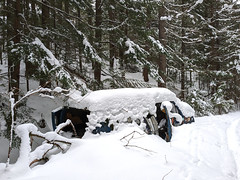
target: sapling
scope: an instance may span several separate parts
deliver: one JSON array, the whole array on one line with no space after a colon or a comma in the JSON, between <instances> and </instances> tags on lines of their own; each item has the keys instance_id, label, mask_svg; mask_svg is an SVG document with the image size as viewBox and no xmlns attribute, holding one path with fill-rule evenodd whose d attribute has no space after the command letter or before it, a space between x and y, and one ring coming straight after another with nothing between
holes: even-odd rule
<instances>
[{"instance_id":1,"label":"sapling","mask_svg":"<svg viewBox=\"0 0 240 180\"><path fill-rule=\"evenodd\" d=\"M11 111L11 122L10 137L8 153L8 156L6 164L6 169L9 165L10 161L10 154L12 149L13 139L14 126L15 118L15 112L16 108L19 104L21 102L30 96L37 94L46 93L46 92L50 94L52 93L57 94L55 93L59 94L63 92L68 92L68 90L65 90L59 87L56 88L52 90L52 89L40 87L39 88L35 90L31 90L26 93L26 94L17 101L15 103L14 94L13 92L9 92L10 109ZM48 94L48 97L54 98L54 96L49 96Z\"/></svg>"}]
</instances>

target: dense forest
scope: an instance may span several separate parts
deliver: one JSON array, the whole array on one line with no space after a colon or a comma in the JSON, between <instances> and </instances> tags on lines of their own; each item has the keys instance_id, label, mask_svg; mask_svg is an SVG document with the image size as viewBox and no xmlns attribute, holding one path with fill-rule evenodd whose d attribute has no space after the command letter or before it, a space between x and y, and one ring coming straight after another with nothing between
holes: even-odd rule
<instances>
[{"instance_id":1,"label":"dense forest","mask_svg":"<svg viewBox=\"0 0 240 180\"><path fill-rule=\"evenodd\" d=\"M8 91L14 92L14 96L16 100L24 93L20 86L20 78L26 78L26 89L30 90L31 80L35 80L43 87L52 87L75 88L81 90L83 94L90 90L127 87L149 87L153 86L166 87L172 90L183 100L191 104L199 116L211 113L222 114L238 107L240 95L240 5L230 0L88 0L0 0L0 65L7 64L8 69L7 73L0 73L0 86L4 86L2 79L8 79ZM127 73L142 73L142 80L125 78ZM2 91L0 96L1 102L5 98ZM24 67L25 73L21 75L20 70ZM156 84L150 83L150 78L155 80Z\"/></svg>"}]
</instances>

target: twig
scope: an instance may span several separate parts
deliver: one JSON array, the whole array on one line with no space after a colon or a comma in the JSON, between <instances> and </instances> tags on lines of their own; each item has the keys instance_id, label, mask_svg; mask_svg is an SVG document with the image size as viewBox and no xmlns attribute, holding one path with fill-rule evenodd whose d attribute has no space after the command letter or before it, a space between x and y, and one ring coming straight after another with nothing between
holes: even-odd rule
<instances>
[{"instance_id":1,"label":"twig","mask_svg":"<svg viewBox=\"0 0 240 180\"><path fill-rule=\"evenodd\" d=\"M165 177L170 174L173 170L172 168L172 170L168 172L168 173L163 176L162 180L164 180Z\"/></svg>"},{"instance_id":2,"label":"twig","mask_svg":"<svg viewBox=\"0 0 240 180\"><path fill-rule=\"evenodd\" d=\"M76 138L77 136L77 134L76 129L71 120L69 118L64 125L59 129L58 128L56 133L59 134L62 129L67 126L70 125L72 126L74 135L75 135Z\"/></svg>"},{"instance_id":3,"label":"twig","mask_svg":"<svg viewBox=\"0 0 240 180\"><path fill-rule=\"evenodd\" d=\"M133 134L134 136L134 133L137 133L142 136L146 133L142 133L141 135L141 133L137 131L134 131L129 134L120 139L120 140L127 139L125 138Z\"/></svg>"},{"instance_id":4,"label":"twig","mask_svg":"<svg viewBox=\"0 0 240 180\"><path fill-rule=\"evenodd\" d=\"M45 140L46 140L47 143L52 145L51 148L47 149L44 153L41 158L38 158L34 159L31 163L30 161L29 167L31 167L34 163L39 162L43 160L46 160L47 158L46 156L48 152L54 148L55 146L61 150L63 152L64 152L64 148L62 148L60 144L57 143L63 143L69 145L71 145L71 143L66 141L60 140L50 140L43 136L44 135L38 134L37 134L30 132L29 135L32 139L33 136L41 138Z\"/></svg>"},{"instance_id":5,"label":"twig","mask_svg":"<svg viewBox=\"0 0 240 180\"><path fill-rule=\"evenodd\" d=\"M54 148L54 145L43 154L42 158L33 160L29 165L30 168L34 163L39 162L43 160L47 161L46 160L49 158L45 157L48 152Z\"/></svg>"},{"instance_id":6,"label":"twig","mask_svg":"<svg viewBox=\"0 0 240 180\"><path fill-rule=\"evenodd\" d=\"M126 147L133 147L141 149L152 153L156 153L157 152L144 148L141 147L136 145L131 145L127 144L129 145L123 145Z\"/></svg>"},{"instance_id":7,"label":"twig","mask_svg":"<svg viewBox=\"0 0 240 180\"><path fill-rule=\"evenodd\" d=\"M45 137L38 134L30 133L30 136L33 136L41 138L47 141L47 142L52 144L53 141L55 142L64 143L70 145L71 145L71 143L66 141L61 140L49 140L45 138Z\"/></svg>"},{"instance_id":8,"label":"twig","mask_svg":"<svg viewBox=\"0 0 240 180\"><path fill-rule=\"evenodd\" d=\"M153 151L139 146L130 144L130 141L135 138L134 137L135 133L137 133L142 136L146 133L141 134L141 133L137 131L134 131L129 134L120 139L122 141L124 138L126 140L127 137L132 136L127 140L127 144L124 145L124 147L133 147L141 149L149 152L155 153L157 153Z\"/></svg>"},{"instance_id":9,"label":"twig","mask_svg":"<svg viewBox=\"0 0 240 180\"><path fill-rule=\"evenodd\" d=\"M166 155L165 154L165 159L166 165L168 163Z\"/></svg>"}]
</instances>

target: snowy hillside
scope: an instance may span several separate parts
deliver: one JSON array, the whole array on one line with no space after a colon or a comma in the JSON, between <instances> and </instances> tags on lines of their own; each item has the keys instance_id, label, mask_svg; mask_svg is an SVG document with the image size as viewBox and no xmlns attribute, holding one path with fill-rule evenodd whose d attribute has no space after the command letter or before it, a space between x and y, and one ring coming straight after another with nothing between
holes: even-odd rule
<instances>
[{"instance_id":1,"label":"snowy hillside","mask_svg":"<svg viewBox=\"0 0 240 180\"><path fill-rule=\"evenodd\" d=\"M174 127L172 140L169 144L156 135L146 135L139 129L133 125L120 128L117 132L112 132L108 134L96 135L85 134L84 139L74 139L73 144L66 154L53 155L45 165L39 165L31 169L20 167L21 166L11 165L8 170L4 170L5 164L0 164L0 180L8 179L17 180L32 180L55 179L59 180L72 179L97 180L101 179L108 180L128 180L132 179L145 180L157 180L161 179L170 180L207 180L235 180L240 179L240 112L225 115L196 118L196 122L191 124L186 124L179 127Z\"/></svg>"}]
</instances>

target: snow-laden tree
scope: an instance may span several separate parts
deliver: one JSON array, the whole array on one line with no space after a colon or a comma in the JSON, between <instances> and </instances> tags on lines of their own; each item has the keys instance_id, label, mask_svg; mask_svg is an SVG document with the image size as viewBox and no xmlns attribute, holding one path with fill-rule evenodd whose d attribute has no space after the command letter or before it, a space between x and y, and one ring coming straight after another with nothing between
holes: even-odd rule
<instances>
[{"instance_id":1,"label":"snow-laden tree","mask_svg":"<svg viewBox=\"0 0 240 180\"><path fill-rule=\"evenodd\" d=\"M229 92L235 92L231 88L231 84L235 82L238 77L237 69L239 58L236 48L239 47L239 30L235 21L239 15L236 10L236 4L231 1L203 1L200 8L196 10L202 22L201 34L202 40L198 50L202 56L199 61L196 61L196 66L198 66L200 83L202 85L199 87L205 89L209 92L207 97L211 99L214 109L219 113L228 112L230 108L235 97L230 95ZM234 81L234 75L236 78Z\"/></svg>"},{"instance_id":2,"label":"snow-laden tree","mask_svg":"<svg viewBox=\"0 0 240 180\"><path fill-rule=\"evenodd\" d=\"M167 23L167 50L169 55L168 58L168 77L171 84L169 83L170 86L174 86L171 88L177 88L177 91L179 91L178 87L176 86L180 81L181 87L180 85L180 95L182 99L185 99L188 93L188 89L195 85L193 84L194 70L194 63L198 58L198 45L201 41L199 34L199 29L201 21L199 19L195 11L196 7L197 9L201 3L200 1L191 0L191 1L182 0L178 0L171 3L166 4L167 12L168 16Z\"/></svg>"},{"instance_id":3,"label":"snow-laden tree","mask_svg":"<svg viewBox=\"0 0 240 180\"><path fill-rule=\"evenodd\" d=\"M212 99L212 103L216 105L216 97L220 97L222 91L222 98L227 101L233 99L237 104L239 92L239 6L230 0L223 1L187 0L158 0L108 0L102 1L86 0L50 1L46 0L22 1L5 1L1 2L1 9L9 3L9 6L2 11L0 20L1 32L0 60L6 61L7 56L9 61L9 85L19 92L18 81L18 68L25 63L25 76L28 91L29 89L29 79L34 78L43 86L50 86L77 87L84 91L85 87L81 85L83 81L89 89L115 88L122 87L149 87L149 76L156 80L156 85L169 87L176 92L181 98L186 99L191 90L195 87L208 92L206 98ZM126 79L126 73L134 73L132 72L143 73L143 78L134 86L135 81ZM21 23L14 24L16 19Z\"/></svg>"}]
</instances>

